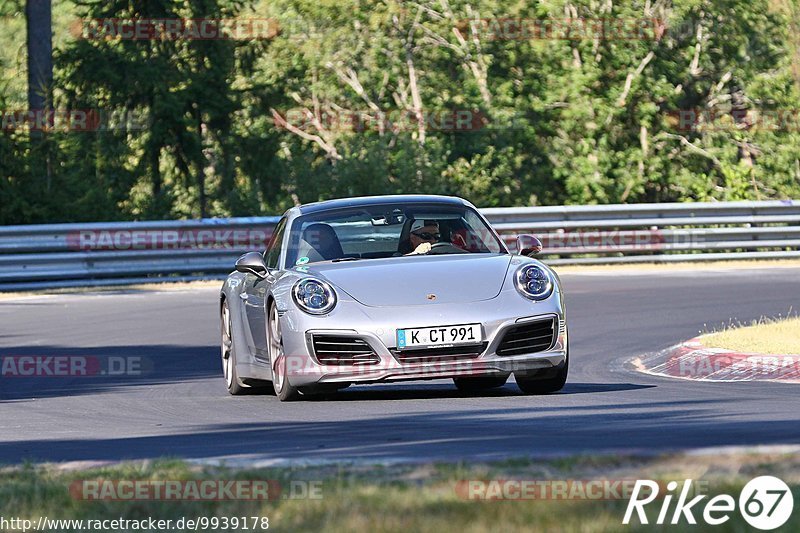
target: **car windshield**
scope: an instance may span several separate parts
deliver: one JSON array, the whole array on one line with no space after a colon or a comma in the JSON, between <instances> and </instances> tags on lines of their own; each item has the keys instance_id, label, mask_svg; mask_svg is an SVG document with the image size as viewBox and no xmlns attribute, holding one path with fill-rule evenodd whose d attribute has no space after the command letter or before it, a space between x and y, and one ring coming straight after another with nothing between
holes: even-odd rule
<instances>
[{"instance_id":1,"label":"car windshield","mask_svg":"<svg viewBox=\"0 0 800 533\"><path fill-rule=\"evenodd\" d=\"M429 243L429 247L423 247L419 250L430 250L430 254L499 253L508 253L494 232L473 209L463 206L433 204L391 205L362 206L333 210L301 216L294 220L290 231L286 264L288 268L323 261L339 261L396 257L407 255L415 251L421 243Z\"/></svg>"}]
</instances>

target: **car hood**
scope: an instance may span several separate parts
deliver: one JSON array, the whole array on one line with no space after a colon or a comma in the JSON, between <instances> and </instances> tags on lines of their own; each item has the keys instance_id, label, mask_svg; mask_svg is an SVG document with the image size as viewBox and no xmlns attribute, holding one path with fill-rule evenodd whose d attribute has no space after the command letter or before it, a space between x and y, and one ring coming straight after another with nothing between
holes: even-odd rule
<instances>
[{"instance_id":1,"label":"car hood","mask_svg":"<svg viewBox=\"0 0 800 533\"><path fill-rule=\"evenodd\" d=\"M311 264L302 270L328 281L363 305L375 307L388 307L437 304L468 303L495 298L501 292L512 255L504 254L461 254L455 255L424 256L366 260L347 262Z\"/></svg>"}]
</instances>

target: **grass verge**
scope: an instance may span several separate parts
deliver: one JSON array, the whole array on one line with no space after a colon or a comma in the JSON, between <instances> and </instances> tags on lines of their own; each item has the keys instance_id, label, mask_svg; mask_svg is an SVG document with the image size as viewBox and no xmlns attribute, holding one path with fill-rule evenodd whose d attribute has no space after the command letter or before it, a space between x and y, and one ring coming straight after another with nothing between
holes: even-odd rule
<instances>
[{"instance_id":1,"label":"grass verge","mask_svg":"<svg viewBox=\"0 0 800 533\"><path fill-rule=\"evenodd\" d=\"M594 499L564 499L500 501L466 499L456 488L463 480L523 480L578 481L651 479L664 483L691 479L709 495L729 494L736 499L747 480L762 475L776 475L790 485L795 500L800 493L800 456L796 453L767 453L722 453L652 457L586 456L541 461L525 459L475 464L430 464L375 466L358 465L287 468L233 469L194 466L181 461L166 460L69 471L53 466L28 466L0 469L0 517L22 517L36 522L42 515L49 518L95 520L116 518L133 519L162 519L269 516L270 529L281 531L315 531L338 532L369 531L475 532L482 531L650 531L664 500L660 499L647 507L651 525L622 526L628 498ZM276 480L285 489L275 501L91 501L71 496L69 487L84 480ZM750 529L736 510L729 521L713 530L724 532ZM320 499L284 496L302 496L303 490L290 489L318 484ZM797 511L781 531L800 531L800 515ZM669 530L698 531L684 521ZM706 498L694 513L700 523Z\"/></svg>"},{"instance_id":2,"label":"grass verge","mask_svg":"<svg viewBox=\"0 0 800 533\"><path fill-rule=\"evenodd\" d=\"M746 325L732 326L720 331L703 336L702 340L703 346L727 349L733 352L771 354L800 355L800 317L780 319L763 318Z\"/></svg>"}]
</instances>

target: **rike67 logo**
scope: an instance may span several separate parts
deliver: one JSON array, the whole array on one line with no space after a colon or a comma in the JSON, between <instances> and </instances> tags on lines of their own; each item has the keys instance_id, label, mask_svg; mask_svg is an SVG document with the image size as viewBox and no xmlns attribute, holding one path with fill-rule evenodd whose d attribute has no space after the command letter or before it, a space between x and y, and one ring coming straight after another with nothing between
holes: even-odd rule
<instances>
[{"instance_id":1,"label":"rike67 logo","mask_svg":"<svg viewBox=\"0 0 800 533\"><path fill-rule=\"evenodd\" d=\"M794 502L790 487L780 479L772 476L760 476L748 482L739 494L738 509L745 521L751 526L760 530L773 530L785 524L791 516ZM712 497L703 505L697 505L708 496L703 494L690 499L692 480L685 480L675 507L671 509L672 500L679 483L675 481L669 482L655 523L661 525L668 523L675 525L684 521L689 524L698 524L695 513L700 513L703 521L709 525L720 525L726 523L736 509L737 503L733 496L723 494ZM623 519L623 524L630 524L635 511L639 522L646 526L649 522L644 508L659 497L659 484L651 480L637 480Z\"/></svg>"}]
</instances>

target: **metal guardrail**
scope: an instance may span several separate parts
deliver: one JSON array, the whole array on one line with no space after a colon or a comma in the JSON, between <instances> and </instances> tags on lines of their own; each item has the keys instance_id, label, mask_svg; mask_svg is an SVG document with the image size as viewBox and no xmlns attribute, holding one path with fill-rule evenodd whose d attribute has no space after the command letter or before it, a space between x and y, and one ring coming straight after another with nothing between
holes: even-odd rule
<instances>
[{"instance_id":1,"label":"metal guardrail","mask_svg":"<svg viewBox=\"0 0 800 533\"><path fill-rule=\"evenodd\" d=\"M800 258L800 201L783 201L495 208L481 211L512 247L517 233L534 233L544 242L543 260L553 265L576 264L671 262L761 258ZM279 217L251 217L226 219L10 226L0 227L0 291L69 286L89 286L178 279L221 278L230 271L237 256L247 251L264 248Z\"/></svg>"}]
</instances>

